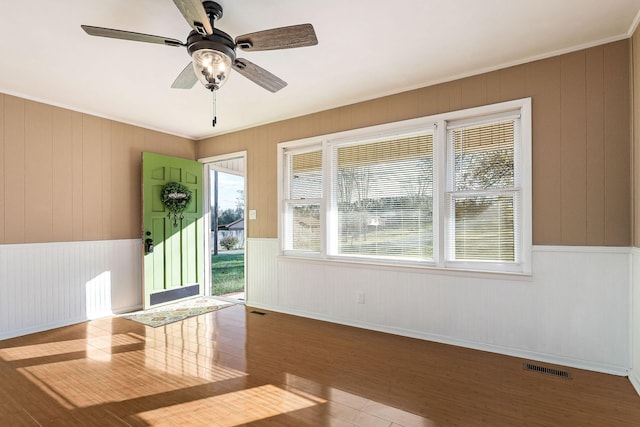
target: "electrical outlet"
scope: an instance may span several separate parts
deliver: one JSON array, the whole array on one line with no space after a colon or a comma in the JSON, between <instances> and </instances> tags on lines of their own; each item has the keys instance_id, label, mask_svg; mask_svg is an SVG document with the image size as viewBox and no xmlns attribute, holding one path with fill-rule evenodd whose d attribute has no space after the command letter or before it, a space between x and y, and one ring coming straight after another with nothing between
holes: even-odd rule
<instances>
[{"instance_id":1,"label":"electrical outlet","mask_svg":"<svg viewBox=\"0 0 640 427\"><path fill-rule=\"evenodd\" d=\"M356 298L356 303L359 304L364 304L365 302L365 293L363 292L358 292Z\"/></svg>"}]
</instances>

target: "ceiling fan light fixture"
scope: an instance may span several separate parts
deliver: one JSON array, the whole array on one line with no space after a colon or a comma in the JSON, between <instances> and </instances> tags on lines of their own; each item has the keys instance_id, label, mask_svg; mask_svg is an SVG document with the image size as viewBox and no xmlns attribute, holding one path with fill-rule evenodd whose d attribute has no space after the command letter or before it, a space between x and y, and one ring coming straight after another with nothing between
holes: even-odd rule
<instances>
[{"instance_id":1,"label":"ceiling fan light fixture","mask_svg":"<svg viewBox=\"0 0 640 427\"><path fill-rule=\"evenodd\" d=\"M232 66L232 59L224 53L213 49L200 49L193 52L192 57L192 62L195 74L200 82L209 90L216 90L223 86L227 79Z\"/></svg>"}]
</instances>

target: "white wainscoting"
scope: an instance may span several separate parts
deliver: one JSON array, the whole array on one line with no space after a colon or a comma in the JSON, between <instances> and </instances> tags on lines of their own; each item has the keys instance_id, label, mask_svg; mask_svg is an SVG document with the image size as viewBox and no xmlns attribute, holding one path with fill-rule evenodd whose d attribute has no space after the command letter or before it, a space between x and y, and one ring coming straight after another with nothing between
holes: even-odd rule
<instances>
[{"instance_id":1,"label":"white wainscoting","mask_svg":"<svg viewBox=\"0 0 640 427\"><path fill-rule=\"evenodd\" d=\"M640 394L640 249L633 247L632 254L632 276L631 305L631 369L629 373L629 378L638 393Z\"/></svg>"},{"instance_id":2,"label":"white wainscoting","mask_svg":"<svg viewBox=\"0 0 640 427\"><path fill-rule=\"evenodd\" d=\"M6 245L0 245L0 339L8 338L80 322L88 319L141 308L141 244L139 239L125 240Z\"/></svg>"},{"instance_id":3,"label":"white wainscoting","mask_svg":"<svg viewBox=\"0 0 640 427\"><path fill-rule=\"evenodd\" d=\"M533 273L532 277L379 267L278 257L278 239L248 239L248 305L333 322L553 363L626 376L631 366L630 328L631 248L535 246L533 252ZM364 304L357 304L356 296L364 292Z\"/></svg>"}]
</instances>

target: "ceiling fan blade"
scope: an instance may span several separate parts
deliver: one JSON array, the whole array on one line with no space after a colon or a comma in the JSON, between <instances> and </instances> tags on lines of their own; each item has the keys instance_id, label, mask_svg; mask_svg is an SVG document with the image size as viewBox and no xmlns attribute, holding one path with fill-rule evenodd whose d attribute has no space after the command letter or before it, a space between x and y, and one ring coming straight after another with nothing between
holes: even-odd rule
<instances>
[{"instance_id":1,"label":"ceiling fan blade","mask_svg":"<svg viewBox=\"0 0 640 427\"><path fill-rule=\"evenodd\" d=\"M185 68L181 72L178 76L173 83L171 87L179 89L191 89L195 84L198 80L197 76L196 76L191 62L189 62Z\"/></svg>"},{"instance_id":2,"label":"ceiling fan blade","mask_svg":"<svg viewBox=\"0 0 640 427\"><path fill-rule=\"evenodd\" d=\"M171 46L185 46L185 44L179 40L170 38L133 32L107 28L97 27L85 25L81 25L81 27L88 35L119 39L150 43L161 44Z\"/></svg>"},{"instance_id":3,"label":"ceiling fan blade","mask_svg":"<svg viewBox=\"0 0 640 427\"><path fill-rule=\"evenodd\" d=\"M174 0L175 4L190 26L196 31L202 35L209 35L213 34L213 29L209 20L209 18L200 0Z\"/></svg>"},{"instance_id":4,"label":"ceiling fan blade","mask_svg":"<svg viewBox=\"0 0 640 427\"><path fill-rule=\"evenodd\" d=\"M233 64L233 68L239 73L250 80L267 90L274 93L287 86L287 83L273 74L266 70L243 58L237 58Z\"/></svg>"},{"instance_id":5,"label":"ceiling fan blade","mask_svg":"<svg viewBox=\"0 0 640 427\"><path fill-rule=\"evenodd\" d=\"M293 48L317 45L318 41L313 26L309 24L296 25L271 29L238 36L235 41L237 46L247 51L273 50Z\"/></svg>"}]
</instances>

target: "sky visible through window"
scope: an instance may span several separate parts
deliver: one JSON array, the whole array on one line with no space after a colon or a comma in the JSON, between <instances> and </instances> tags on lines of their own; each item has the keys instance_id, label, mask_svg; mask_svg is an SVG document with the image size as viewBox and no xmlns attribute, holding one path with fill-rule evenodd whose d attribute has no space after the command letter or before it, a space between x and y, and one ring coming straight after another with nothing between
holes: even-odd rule
<instances>
[{"instance_id":1,"label":"sky visible through window","mask_svg":"<svg viewBox=\"0 0 640 427\"><path fill-rule=\"evenodd\" d=\"M237 199L240 195L239 191L244 191L244 177L230 174L222 172L218 172L218 198L219 210L220 212L227 209L235 209L237 204ZM213 184L211 187L211 199L212 205L214 199Z\"/></svg>"}]
</instances>

